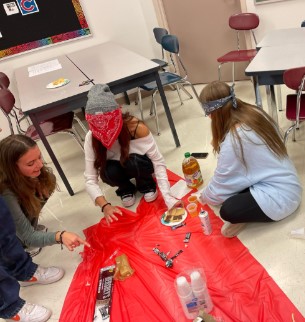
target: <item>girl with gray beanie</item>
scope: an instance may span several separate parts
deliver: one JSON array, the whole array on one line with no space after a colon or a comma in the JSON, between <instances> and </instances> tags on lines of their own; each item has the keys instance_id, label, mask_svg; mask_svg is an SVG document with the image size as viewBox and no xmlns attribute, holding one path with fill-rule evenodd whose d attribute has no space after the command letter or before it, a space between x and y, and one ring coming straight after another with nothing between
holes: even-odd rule
<instances>
[{"instance_id":1,"label":"girl with gray beanie","mask_svg":"<svg viewBox=\"0 0 305 322\"><path fill-rule=\"evenodd\" d=\"M86 183L86 189L91 198L104 214L107 223L110 224L114 220L118 220L117 216L122 214L121 210L106 200L105 195L98 183L100 177L103 182L113 187L117 187L116 194L121 198L123 207L131 207L135 202L135 194L136 190L143 193L145 202L153 202L158 196L158 191L156 185L156 180L168 209L170 209L180 202L171 195L164 158L159 151L155 141L152 135L147 127L144 123L128 113L123 114L121 109L115 100L113 94L107 85L97 84L90 89L86 106L86 119L88 122L90 131L87 133L84 144L86 165L84 174ZM135 185L129 180L135 178Z\"/></svg>"}]
</instances>

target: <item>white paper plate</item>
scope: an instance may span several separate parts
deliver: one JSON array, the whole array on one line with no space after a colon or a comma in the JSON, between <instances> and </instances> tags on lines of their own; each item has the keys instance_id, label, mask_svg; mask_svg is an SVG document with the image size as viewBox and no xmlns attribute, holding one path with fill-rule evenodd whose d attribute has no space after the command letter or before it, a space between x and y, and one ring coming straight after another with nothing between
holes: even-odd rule
<instances>
[{"instance_id":1,"label":"white paper plate","mask_svg":"<svg viewBox=\"0 0 305 322\"><path fill-rule=\"evenodd\" d=\"M56 80L50 83L46 86L46 88L51 89L52 89L64 86L70 82L70 80L68 79L64 79L61 81ZM59 82L58 83L54 85L55 82Z\"/></svg>"},{"instance_id":2,"label":"white paper plate","mask_svg":"<svg viewBox=\"0 0 305 322\"><path fill-rule=\"evenodd\" d=\"M170 222L169 223L164 221L165 216L169 213L167 212L166 212L162 215L161 219L161 223L166 226L173 226L178 224L184 222L187 217L187 213L184 208L184 214L182 215L182 219L180 221Z\"/></svg>"}]
</instances>

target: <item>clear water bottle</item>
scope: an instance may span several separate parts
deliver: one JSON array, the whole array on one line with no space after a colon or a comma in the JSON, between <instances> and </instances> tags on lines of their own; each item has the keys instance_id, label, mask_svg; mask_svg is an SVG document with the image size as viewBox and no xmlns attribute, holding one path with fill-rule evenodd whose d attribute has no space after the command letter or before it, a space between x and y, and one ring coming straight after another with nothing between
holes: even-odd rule
<instances>
[{"instance_id":1,"label":"clear water bottle","mask_svg":"<svg viewBox=\"0 0 305 322\"><path fill-rule=\"evenodd\" d=\"M195 319L198 315L197 302L196 302L194 294L193 294L191 286L187 280L185 276L181 276L176 279L176 287L177 293L179 298L184 312L186 317L189 319Z\"/></svg>"},{"instance_id":2,"label":"clear water bottle","mask_svg":"<svg viewBox=\"0 0 305 322\"><path fill-rule=\"evenodd\" d=\"M182 163L182 171L183 171L186 183L189 188L194 189L198 188L203 182L203 180L199 164L196 158L192 157L190 153L186 152L184 156L186 156L185 157Z\"/></svg>"},{"instance_id":3,"label":"clear water bottle","mask_svg":"<svg viewBox=\"0 0 305 322\"><path fill-rule=\"evenodd\" d=\"M191 285L192 291L195 297L197 302L197 306L201 309L204 309L205 312L208 313L213 309L213 304L209 294L205 280L202 276L199 271L193 271L190 275L191 281Z\"/></svg>"}]
</instances>

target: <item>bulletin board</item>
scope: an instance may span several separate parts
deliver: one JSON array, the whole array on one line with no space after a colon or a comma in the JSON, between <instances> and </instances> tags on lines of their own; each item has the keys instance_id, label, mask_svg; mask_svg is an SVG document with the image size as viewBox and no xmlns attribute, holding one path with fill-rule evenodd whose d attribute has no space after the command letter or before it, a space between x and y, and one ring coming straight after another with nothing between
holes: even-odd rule
<instances>
[{"instance_id":1,"label":"bulletin board","mask_svg":"<svg viewBox=\"0 0 305 322\"><path fill-rule=\"evenodd\" d=\"M16 0L14 1L0 0L0 60L18 54L70 40L78 39L87 36L91 35L91 33L80 4L79 0Z\"/></svg>"}]
</instances>

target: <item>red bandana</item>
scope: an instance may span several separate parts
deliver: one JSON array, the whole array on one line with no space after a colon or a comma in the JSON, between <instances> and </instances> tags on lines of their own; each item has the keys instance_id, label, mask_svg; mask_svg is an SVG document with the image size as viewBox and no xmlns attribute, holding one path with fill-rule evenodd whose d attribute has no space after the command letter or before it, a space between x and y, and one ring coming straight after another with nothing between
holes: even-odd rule
<instances>
[{"instance_id":1,"label":"red bandana","mask_svg":"<svg viewBox=\"0 0 305 322\"><path fill-rule=\"evenodd\" d=\"M121 107L110 112L99 114L91 115L93 114L86 114L86 119L89 125L90 130L92 131L92 135L97 139L108 149L111 147L117 138L122 128L123 122Z\"/></svg>"}]
</instances>

